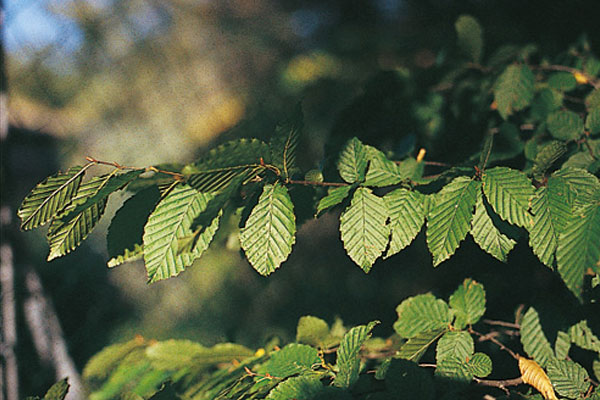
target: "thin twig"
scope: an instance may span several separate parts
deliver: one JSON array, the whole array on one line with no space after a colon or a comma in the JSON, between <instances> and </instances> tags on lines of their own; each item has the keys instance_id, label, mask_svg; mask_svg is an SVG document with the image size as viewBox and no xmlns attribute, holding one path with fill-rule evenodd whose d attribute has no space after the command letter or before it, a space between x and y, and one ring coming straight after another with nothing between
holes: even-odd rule
<instances>
[{"instance_id":1,"label":"thin twig","mask_svg":"<svg viewBox=\"0 0 600 400\"><path fill-rule=\"evenodd\" d=\"M287 183L308 186L315 186L334 187L338 187L347 186L350 185L346 183L332 182L320 182L316 181L296 180L288 180Z\"/></svg>"},{"instance_id":2,"label":"thin twig","mask_svg":"<svg viewBox=\"0 0 600 400\"><path fill-rule=\"evenodd\" d=\"M578 69L566 66L560 65L540 65L532 68L541 70L560 71L569 72L573 74L577 73L584 77L590 85L596 88L600 88L600 83L593 77L589 75L583 71Z\"/></svg>"},{"instance_id":3,"label":"thin twig","mask_svg":"<svg viewBox=\"0 0 600 400\"><path fill-rule=\"evenodd\" d=\"M179 180L183 179L184 175L180 173L169 171L159 169L153 166L145 167L139 167L125 166L120 164L116 162L111 162L99 160L87 155L86 160L92 164L105 165L114 167L120 170L132 170L136 171L143 170L170 175L174 177Z\"/></svg>"},{"instance_id":4,"label":"thin twig","mask_svg":"<svg viewBox=\"0 0 600 400\"><path fill-rule=\"evenodd\" d=\"M486 380L475 377L472 379L479 385L499 388L499 389L503 390L506 394L509 394L507 387L519 385L523 383L522 377L515 378L511 379L501 380Z\"/></svg>"},{"instance_id":5,"label":"thin twig","mask_svg":"<svg viewBox=\"0 0 600 400\"><path fill-rule=\"evenodd\" d=\"M469 330L470 333L475 335L478 336L480 341L490 341L498 346L500 349L505 351L509 353L514 359L518 360L520 358L514 352L499 341L495 338L491 336L488 336L474 330L470 327Z\"/></svg>"},{"instance_id":6,"label":"thin twig","mask_svg":"<svg viewBox=\"0 0 600 400\"><path fill-rule=\"evenodd\" d=\"M517 329L520 329L520 325L516 323L509 322L496 320L486 319L484 319L483 322L489 325L493 325L500 326Z\"/></svg>"}]
</instances>

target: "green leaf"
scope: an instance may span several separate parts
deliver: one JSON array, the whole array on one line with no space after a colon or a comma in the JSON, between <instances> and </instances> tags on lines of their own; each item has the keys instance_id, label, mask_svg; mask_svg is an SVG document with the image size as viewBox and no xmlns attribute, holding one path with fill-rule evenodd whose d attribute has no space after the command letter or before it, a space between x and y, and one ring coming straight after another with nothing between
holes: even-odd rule
<instances>
[{"instance_id":1,"label":"green leaf","mask_svg":"<svg viewBox=\"0 0 600 400\"><path fill-rule=\"evenodd\" d=\"M283 178L289 178L296 169L296 148L298 144L303 125L303 115L300 103L298 103L291 116L277 125L275 133L270 142L271 157L272 163L282 171Z\"/></svg>"},{"instance_id":2,"label":"green leaf","mask_svg":"<svg viewBox=\"0 0 600 400\"><path fill-rule=\"evenodd\" d=\"M154 368L161 370L179 370L185 368L197 368L206 369L217 364L229 363L235 360L239 361L253 356L255 352L245 347L237 344L229 343L221 343L209 348L203 346L198 343L187 340L176 340L175 339L154 343L146 348L146 356L151 362Z\"/></svg>"},{"instance_id":3,"label":"green leaf","mask_svg":"<svg viewBox=\"0 0 600 400\"><path fill-rule=\"evenodd\" d=\"M63 209L70 204L73 197L77 192L85 172L92 164L90 163L83 167L79 166L72 167L66 172L57 174L47 178L42 182L35 186L23 201L17 213L21 221L21 229L28 230L42 226L51 220Z\"/></svg>"},{"instance_id":4,"label":"green leaf","mask_svg":"<svg viewBox=\"0 0 600 400\"><path fill-rule=\"evenodd\" d=\"M448 328L421 332L407 340L400 348L396 355L399 359L400 358L416 362L418 362L430 345L432 344L446 332Z\"/></svg>"},{"instance_id":5,"label":"green leaf","mask_svg":"<svg viewBox=\"0 0 600 400\"><path fill-rule=\"evenodd\" d=\"M460 50L469 57L470 61L476 63L480 62L483 50L483 34L482 29L478 22L474 17L467 15L460 15L455 24L455 28L457 35L457 43Z\"/></svg>"},{"instance_id":6,"label":"green leaf","mask_svg":"<svg viewBox=\"0 0 600 400\"><path fill-rule=\"evenodd\" d=\"M144 347L145 345L144 339L140 336L139 336L134 339L124 343L119 343L108 346L91 358L84 367L82 375L84 379L89 380L97 379L102 380L106 379L128 354L137 349Z\"/></svg>"},{"instance_id":7,"label":"green leaf","mask_svg":"<svg viewBox=\"0 0 600 400\"><path fill-rule=\"evenodd\" d=\"M532 202L533 224L529 229L530 235L529 244L542 263L552 268L554 263L554 254L557 247L559 233L562 232L570 218L573 196L570 187L563 179L552 176L548 179L547 187L541 187L537 190Z\"/></svg>"},{"instance_id":8,"label":"green leaf","mask_svg":"<svg viewBox=\"0 0 600 400\"><path fill-rule=\"evenodd\" d=\"M554 89L546 88L538 92L531 106L531 111L532 117L538 121L545 121L548 115L562 106L563 102L564 94Z\"/></svg>"},{"instance_id":9,"label":"green leaf","mask_svg":"<svg viewBox=\"0 0 600 400\"><path fill-rule=\"evenodd\" d=\"M585 99L585 103L588 109L588 111L600 107L600 88L597 88L591 92Z\"/></svg>"},{"instance_id":10,"label":"green leaf","mask_svg":"<svg viewBox=\"0 0 600 400\"><path fill-rule=\"evenodd\" d=\"M272 353L269 361L262 365L259 369L259 374L269 374L274 377L283 379L300 373L312 371L313 366L320 365L321 361L318 355L317 349L306 345L293 343L287 345L280 350Z\"/></svg>"},{"instance_id":11,"label":"green leaf","mask_svg":"<svg viewBox=\"0 0 600 400\"><path fill-rule=\"evenodd\" d=\"M343 180L348 183L355 183L364 180L365 176L365 172L367 165L367 150L360 140L355 137L347 142L341 152L337 164L338 171Z\"/></svg>"},{"instance_id":12,"label":"green leaf","mask_svg":"<svg viewBox=\"0 0 600 400\"><path fill-rule=\"evenodd\" d=\"M323 390L323 386L318 377L314 376L299 376L290 378L282 382L273 389L265 399L270 400L311 399L316 395Z\"/></svg>"},{"instance_id":13,"label":"green leaf","mask_svg":"<svg viewBox=\"0 0 600 400\"><path fill-rule=\"evenodd\" d=\"M285 186L274 184L276 185L265 185L257 205L253 209L244 227L240 232L240 242L250 263L256 271L265 276L273 272L286 260L290 253L295 240L296 224L292 201Z\"/></svg>"},{"instance_id":14,"label":"green leaf","mask_svg":"<svg viewBox=\"0 0 600 400\"><path fill-rule=\"evenodd\" d=\"M555 72L549 76L548 80L548 84L550 87L560 91L568 91L573 90L577 86L577 82L575 78L572 73L568 72Z\"/></svg>"},{"instance_id":15,"label":"green leaf","mask_svg":"<svg viewBox=\"0 0 600 400\"><path fill-rule=\"evenodd\" d=\"M571 346L570 335L562 331L557 331L557 337L555 343L554 350L557 360L563 360L567 358Z\"/></svg>"},{"instance_id":16,"label":"green leaf","mask_svg":"<svg viewBox=\"0 0 600 400\"><path fill-rule=\"evenodd\" d=\"M199 258L208 247L219 225L219 217L215 218L211 225L200 235L191 253L178 253L178 240L193 234L190 228L195 217L205 210L212 196L208 194L200 193L188 185L181 184L174 187L158 204L155 209L150 215L144 229L143 241L144 251L144 258L149 282L151 283L177 275L193 263L195 259Z\"/></svg>"},{"instance_id":17,"label":"green leaf","mask_svg":"<svg viewBox=\"0 0 600 400\"><path fill-rule=\"evenodd\" d=\"M567 141L570 140L574 140L583 134L584 127L583 122L579 115L571 111L563 110L552 112L547 118L547 127L554 138Z\"/></svg>"},{"instance_id":18,"label":"green leaf","mask_svg":"<svg viewBox=\"0 0 600 400\"><path fill-rule=\"evenodd\" d=\"M79 193L73 198L72 202L59 217L62 221L67 222L74 218L86 209L95 205L101 202L105 202L108 196L114 192L122 189L144 172L143 170L130 171L119 174L119 170L115 170L109 174L96 178L88 183L94 182L97 187L92 194L84 198Z\"/></svg>"},{"instance_id":19,"label":"green leaf","mask_svg":"<svg viewBox=\"0 0 600 400\"><path fill-rule=\"evenodd\" d=\"M522 318L520 332L521 342L526 353L536 361L540 366L545 367L554 357L554 353L547 339L542 330L537 311L531 306Z\"/></svg>"},{"instance_id":20,"label":"green leaf","mask_svg":"<svg viewBox=\"0 0 600 400\"><path fill-rule=\"evenodd\" d=\"M428 247L433 257L433 265L436 266L453 255L462 240L467 236L472 218L478 192L482 183L467 177L458 177L442 189L435 197L435 202L430 211L427 224L427 241Z\"/></svg>"},{"instance_id":21,"label":"green leaf","mask_svg":"<svg viewBox=\"0 0 600 400\"><path fill-rule=\"evenodd\" d=\"M329 333L329 327L326 321L313 316L304 316L299 319L296 334L296 342L311 345L317 347L322 346Z\"/></svg>"},{"instance_id":22,"label":"green leaf","mask_svg":"<svg viewBox=\"0 0 600 400\"><path fill-rule=\"evenodd\" d=\"M569 335L570 339L574 344L583 349L593 351L600 353L600 340L591 330L588 325L587 320L583 320L578 323L572 326L569 330Z\"/></svg>"},{"instance_id":23,"label":"green leaf","mask_svg":"<svg viewBox=\"0 0 600 400\"><path fill-rule=\"evenodd\" d=\"M409 339L415 337L422 332L440 330L447 330L452 320L453 316L446 302L440 299L436 299L432 294L429 293L408 298L401 303L396 309L398 315L398 319L394 324L394 329L399 336Z\"/></svg>"},{"instance_id":24,"label":"green leaf","mask_svg":"<svg viewBox=\"0 0 600 400\"><path fill-rule=\"evenodd\" d=\"M569 360L555 360L547 365L547 371L548 375L556 391L559 395L574 399L575 398L579 398L586 392L590 385L586 380L588 379L588 374L586 370L578 364Z\"/></svg>"},{"instance_id":25,"label":"green leaf","mask_svg":"<svg viewBox=\"0 0 600 400\"><path fill-rule=\"evenodd\" d=\"M73 198L70 204L54 219L50 225L47 236L50 247L49 261L69 253L81 244L87 237L99 221L104 212L106 206L107 196L97 198L92 202L86 201L90 198L94 198L98 194L111 178L111 174L98 177L95 177L79 186L77 193ZM60 219L61 217L68 215L68 219ZM88 205L84 208L80 207L84 204Z\"/></svg>"},{"instance_id":26,"label":"green leaf","mask_svg":"<svg viewBox=\"0 0 600 400\"><path fill-rule=\"evenodd\" d=\"M386 194L383 198L387 206L390 218L391 239L389 248L384 258L387 258L399 252L410 244L418 234L424 222L425 214L422 206L425 196L420 193L403 189L398 189Z\"/></svg>"},{"instance_id":27,"label":"green leaf","mask_svg":"<svg viewBox=\"0 0 600 400\"><path fill-rule=\"evenodd\" d=\"M325 197L321 198L317 206L317 210L316 215L317 216L326 210L341 203L348 195L353 188L350 184L346 186L342 186L329 189L327 194Z\"/></svg>"},{"instance_id":28,"label":"green leaf","mask_svg":"<svg viewBox=\"0 0 600 400\"><path fill-rule=\"evenodd\" d=\"M182 172L187 178L187 183L198 191L208 193L217 192L225 188L235 179L241 176L245 182L265 171L265 165L271 161L271 150L267 144L257 139L240 139L235 141L228 142L209 151L207 155L200 160L185 167Z\"/></svg>"},{"instance_id":29,"label":"green leaf","mask_svg":"<svg viewBox=\"0 0 600 400\"><path fill-rule=\"evenodd\" d=\"M589 132L589 133L593 135L599 133L600 133L600 107L596 107L598 108L591 109L586 118L585 127Z\"/></svg>"},{"instance_id":30,"label":"green leaf","mask_svg":"<svg viewBox=\"0 0 600 400\"><path fill-rule=\"evenodd\" d=\"M465 331L449 331L442 336L438 342L436 349L436 363L439 364L448 359L458 359L465 363L467 363L474 352L474 342L470 334Z\"/></svg>"},{"instance_id":31,"label":"green leaf","mask_svg":"<svg viewBox=\"0 0 600 400\"><path fill-rule=\"evenodd\" d=\"M411 361L394 359L396 360L392 360L385 377L385 381L386 391L389 395L389 399L409 399L430 400L434 399L435 391L435 387L430 375L424 368L420 368L418 365Z\"/></svg>"},{"instance_id":32,"label":"green leaf","mask_svg":"<svg viewBox=\"0 0 600 400\"><path fill-rule=\"evenodd\" d=\"M597 177L584 170L570 167L564 167L559 170L552 175L564 179L570 186L572 190L576 195L573 203L575 207L580 207L598 200L598 195L600 192L600 182Z\"/></svg>"},{"instance_id":33,"label":"green leaf","mask_svg":"<svg viewBox=\"0 0 600 400\"><path fill-rule=\"evenodd\" d=\"M383 199L373 194L371 190L367 188L359 188L355 191L350 205L342 214L340 218L340 227L341 237L344 247L350 258L366 272L368 273L376 259L381 255L387 246L389 234L389 227L386 223L388 216L388 211L385 203Z\"/></svg>"},{"instance_id":34,"label":"green leaf","mask_svg":"<svg viewBox=\"0 0 600 400\"><path fill-rule=\"evenodd\" d=\"M380 321L373 321L368 324L355 327L349 330L344 336L337 351L337 365L339 370L334 380L333 384L338 387L349 388L355 383L358 378L360 364L359 353L362 345L371 335L372 330Z\"/></svg>"},{"instance_id":35,"label":"green leaf","mask_svg":"<svg viewBox=\"0 0 600 400\"><path fill-rule=\"evenodd\" d=\"M479 246L483 250L497 259L504 262L507 258L508 254L517 242L501 233L499 229L496 227L490 214L491 212L484 202L482 196L478 192L478 198L475 209L475 214L473 218L470 232L474 240Z\"/></svg>"},{"instance_id":36,"label":"green leaf","mask_svg":"<svg viewBox=\"0 0 600 400\"><path fill-rule=\"evenodd\" d=\"M143 257L143 228L150 214L153 210L160 197L160 192L156 186L151 186L130 197L116 213L112 220L107 232L107 242L108 254L110 258L108 262L108 267L115 267L127 261L138 259Z\"/></svg>"},{"instance_id":37,"label":"green leaf","mask_svg":"<svg viewBox=\"0 0 600 400\"><path fill-rule=\"evenodd\" d=\"M64 378L53 385L50 388L46 393L43 400L63 400L66 396L68 392L70 386L68 382L68 378Z\"/></svg>"},{"instance_id":38,"label":"green leaf","mask_svg":"<svg viewBox=\"0 0 600 400\"><path fill-rule=\"evenodd\" d=\"M547 170L561 157L567 152L567 145L563 142L554 140L549 142L540 149L535 157L534 166L533 164L532 172L536 180L542 181Z\"/></svg>"},{"instance_id":39,"label":"green leaf","mask_svg":"<svg viewBox=\"0 0 600 400\"><path fill-rule=\"evenodd\" d=\"M510 65L505 69L496 82L494 89L494 98L496 102L498 111L503 118L507 119L513 112L522 110L528 106L533 99L535 78L530 69L525 65Z\"/></svg>"},{"instance_id":40,"label":"green leaf","mask_svg":"<svg viewBox=\"0 0 600 400\"><path fill-rule=\"evenodd\" d=\"M587 270L591 269L597 273L600 273L600 201L596 204L590 204L577 209L573 214L569 223L563 232L559 235L556 255L559 273L567 286L577 297L580 297L583 286L584 275Z\"/></svg>"},{"instance_id":41,"label":"green leaf","mask_svg":"<svg viewBox=\"0 0 600 400\"><path fill-rule=\"evenodd\" d=\"M454 380L461 382L470 382L473 378L473 374L470 368L467 360L464 360L457 357L449 357L443 359L436 363L436 367L435 374L449 379Z\"/></svg>"},{"instance_id":42,"label":"green leaf","mask_svg":"<svg viewBox=\"0 0 600 400\"><path fill-rule=\"evenodd\" d=\"M600 359L598 359L593 361L592 369L594 374L596 376L596 380L600 378Z\"/></svg>"},{"instance_id":43,"label":"green leaf","mask_svg":"<svg viewBox=\"0 0 600 400\"><path fill-rule=\"evenodd\" d=\"M407 177L402 172L401 167L387 158L384 153L373 147L369 146L365 146L367 150L369 164L364 183L362 184L365 186L384 187L397 184Z\"/></svg>"},{"instance_id":44,"label":"green leaf","mask_svg":"<svg viewBox=\"0 0 600 400\"><path fill-rule=\"evenodd\" d=\"M529 204L529 200L534 194L533 186L527 177L522 172L505 167L497 167L486 171L483 175L483 189L489 203L497 214L503 219L513 224L523 227L529 226L532 221L532 217L528 212Z\"/></svg>"},{"instance_id":45,"label":"green leaf","mask_svg":"<svg viewBox=\"0 0 600 400\"><path fill-rule=\"evenodd\" d=\"M492 371L492 362L489 356L483 353L477 352L470 359L468 363L468 367L472 374L477 377L484 378L489 375Z\"/></svg>"},{"instance_id":46,"label":"green leaf","mask_svg":"<svg viewBox=\"0 0 600 400\"><path fill-rule=\"evenodd\" d=\"M471 279L465 279L461 285L457 289L449 298L449 304L453 311L456 317L454 325L457 329L462 329L467 325L472 325L478 322L480 318L484 315L486 307L485 291L482 285Z\"/></svg>"}]
</instances>

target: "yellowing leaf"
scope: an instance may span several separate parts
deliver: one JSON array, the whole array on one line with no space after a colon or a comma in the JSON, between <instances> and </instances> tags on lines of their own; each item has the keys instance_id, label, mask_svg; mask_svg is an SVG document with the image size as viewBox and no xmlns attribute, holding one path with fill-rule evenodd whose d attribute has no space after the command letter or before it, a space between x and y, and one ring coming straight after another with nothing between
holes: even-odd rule
<instances>
[{"instance_id":1,"label":"yellowing leaf","mask_svg":"<svg viewBox=\"0 0 600 400\"><path fill-rule=\"evenodd\" d=\"M523 357L519 357L519 369L522 376L523 382L530 385L536 389L548 400L558 400L554 391L552 384L550 380L544 371L535 361L527 359Z\"/></svg>"}]
</instances>

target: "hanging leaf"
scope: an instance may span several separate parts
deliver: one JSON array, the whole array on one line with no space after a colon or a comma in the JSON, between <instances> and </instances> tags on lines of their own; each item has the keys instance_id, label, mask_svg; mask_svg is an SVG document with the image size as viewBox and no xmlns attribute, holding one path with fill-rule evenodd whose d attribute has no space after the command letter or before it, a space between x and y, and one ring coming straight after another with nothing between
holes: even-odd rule
<instances>
[{"instance_id":1,"label":"hanging leaf","mask_svg":"<svg viewBox=\"0 0 600 400\"><path fill-rule=\"evenodd\" d=\"M596 204L590 204L577 209L573 214L569 223L563 232L559 235L556 255L559 273L567 286L577 297L580 297L583 286L584 275L588 268L600 273L600 201Z\"/></svg>"},{"instance_id":2,"label":"hanging leaf","mask_svg":"<svg viewBox=\"0 0 600 400\"><path fill-rule=\"evenodd\" d=\"M51 386L51 387L46 393L43 400L64 400L69 390L70 386L68 382L68 378L64 378L58 382Z\"/></svg>"},{"instance_id":3,"label":"hanging leaf","mask_svg":"<svg viewBox=\"0 0 600 400\"><path fill-rule=\"evenodd\" d=\"M557 247L559 233L563 231L570 217L573 200L572 191L564 179L551 176L548 180L547 187L540 187L537 191L532 201L533 223L529 229L530 235L529 244L542 263L552 268L554 263L554 254Z\"/></svg>"},{"instance_id":4,"label":"hanging leaf","mask_svg":"<svg viewBox=\"0 0 600 400\"><path fill-rule=\"evenodd\" d=\"M574 325L570 328L568 333L570 338L571 342L583 349L593 351L600 353L600 340L592 331L588 325L587 320L583 320L578 323Z\"/></svg>"},{"instance_id":5,"label":"hanging leaf","mask_svg":"<svg viewBox=\"0 0 600 400\"><path fill-rule=\"evenodd\" d=\"M293 343L287 345L281 349L272 353L269 361L264 364L259 368L258 373L263 375L267 373L274 377L283 379L303 372L310 372L315 365L319 365L321 361L318 355L317 349L306 345Z\"/></svg>"},{"instance_id":6,"label":"hanging leaf","mask_svg":"<svg viewBox=\"0 0 600 400\"><path fill-rule=\"evenodd\" d=\"M518 362L520 371L522 376L523 382L530 385L539 391L543 395L545 400L558 400L554 391L552 384L550 380L544 371L535 361L526 359L525 357L520 357Z\"/></svg>"},{"instance_id":7,"label":"hanging leaf","mask_svg":"<svg viewBox=\"0 0 600 400\"><path fill-rule=\"evenodd\" d=\"M553 176L564 179L571 189L575 194L575 198L572 205L576 208L592 203L599 200L600 190L600 182L597 177L585 170L577 168L568 167L564 167L554 173Z\"/></svg>"},{"instance_id":8,"label":"hanging leaf","mask_svg":"<svg viewBox=\"0 0 600 400\"><path fill-rule=\"evenodd\" d=\"M373 147L369 146L364 146L367 148L369 165L363 185L377 187L384 187L394 185L400 182L407 177L402 172L401 167L387 158L384 153Z\"/></svg>"},{"instance_id":9,"label":"hanging leaf","mask_svg":"<svg viewBox=\"0 0 600 400\"><path fill-rule=\"evenodd\" d=\"M23 201L17 213L21 221L21 229L26 230L34 229L47 223L69 204L77 192L85 172L92 164L90 163L83 167L79 166L72 167L66 172L57 174L47 178L36 186L27 196Z\"/></svg>"},{"instance_id":10,"label":"hanging leaf","mask_svg":"<svg viewBox=\"0 0 600 400\"><path fill-rule=\"evenodd\" d=\"M542 330L537 311L531 306L522 318L520 332L521 342L526 353L542 366L545 367L554 357L554 353L547 339Z\"/></svg>"},{"instance_id":11,"label":"hanging leaf","mask_svg":"<svg viewBox=\"0 0 600 400\"><path fill-rule=\"evenodd\" d=\"M440 376L449 379L463 383L470 382L473 378L473 374L468 364L468 359L466 360L460 359L456 357L448 357L443 359L436 363L436 368L435 372L436 376Z\"/></svg>"},{"instance_id":12,"label":"hanging leaf","mask_svg":"<svg viewBox=\"0 0 600 400\"><path fill-rule=\"evenodd\" d=\"M338 187L328 189L328 194L320 200L317 206L317 211L316 216L320 215L324 211L341 203L349 194L354 187L355 186L350 185Z\"/></svg>"},{"instance_id":13,"label":"hanging leaf","mask_svg":"<svg viewBox=\"0 0 600 400\"><path fill-rule=\"evenodd\" d=\"M398 315L398 319L394 324L394 329L399 336L409 339L415 337L420 333L428 331L447 330L452 322L452 314L446 302L440 299L436 299L432 294L429 293L408 298L401 303L396 309Z\"/></svg>"},{"instance_id":14,"label":"hanging leaf","mask_svg":"<svg viewBox=\"0 0 600 400\"><path fill-rule=\"evenodd\" d=\"M506 236L496 227L490 214L492 212L484 202L480 193L478 193L478 198L470 231L471 235L480 248L497 259L501 261L505 262L508 254L513 248L516 243L516 241Z\"/></svg>"},{"instance_id":15,"label":"hanging leaf","mask_svg":"<svg viewBox=\"0 0 600 400\"><path fill-rule=\"evenodd\" d=\"M577 82L575 78L572 73L568 72L564 72L556 72L551 74L548 78L548 84L550 87L560 91L568 91L573 90L577 86Z\"/></svg>"},{"instance_id":16,"label":"hanging leaf","mask_svg":"<svg viewBox=\"0 0 600 400\"><path fill-rule=\"evenodd\" d=\"M185 368L206 369L217 364L225 363L229 363L235 360L238 362L254 355L253 351L239 344L227 343L221 343L209 348L192 341L172 339L155 343L150 345L146 348L145 353L152 364L154 368L161 370L177 370Z\"/></svg>"},{"instance_id":17,"label":"hanging leaf","mask_svg":"<svg viewBox=\"0 0 600 400\"><path fill-rule=\"evenodd\" d=\"M205 209L212 196L208 194L200 193L188 185L181 184L174 187L158 204L155 209L150 215L144 229L143 239L144 257L149 283L151 283L177 275L193 263L195 259L199 258L208 247L219 225L219 217L215 218L211 225L201 234L191 252L178 252L178 240L192 235L191 225L195 217Z\"/></svg>"},{"instance_id":18,"label":"hanging leaf","mask_svg":"<svg viewBox=\"0 0 600 400\"><path fill-rule=\"evenodd\" d=\"M359 188L355 191L350 205L342 214L340 218L340 227L341 237L344 247L350 258L366 272L368 273L376 259L381 255L387 246L389 233L389 227L386 223L388 216L388 211L383 199L373 194L371 190L367 188Z\"/></svg>"},{"instance_id":19,"label":"hanging leaf","mask_svg":"<svg viewBox=\"0 0 600 400\"><path fill-rule=\"evenodd\" d=\"M436 266L452 256L468 232L473 215L473 210L477 199L477 195L482 183L467 177L458 177L442 189L435 197L435 203L431 208L427 223L427 241L428 247L433 257L433 265Z\"/></svg>"},{"instance_id":20,"label":"hanging leaf","mask_svg":"<svg viewBox=\"0 0 600 400\"><path fill-rule=\"evenodd\" d=\"M570 398L581 398L587 391L590 385L586 380L589 378L587 371L577 363L569 360L556 360L548 364L547 368L548 376L558 394Z\"/></svg>"},{"instance_id":21,"label":"hanging leaf","mask_svg":"<svg viewBox=\"0 0 600 400\"><path fill-rule=\"evenodd\" d=\"M439 364L448 359L457 359L462 362L467 363L474 352L474 342L470 334L465 331L449 331L442 336L438 342L436 349L436 363Z\"/></svg>"},{"instance_id":22,"label":"hanging leaf","mask_svg":"<svg viewBox=\"0 0 600 400\"><path fill-rule=\"evenodd\" d=\"M411 191L404 189L397 189L384 195L384 200L388 210L390 218L391 240L388 250L384 258L387 258L399 252L410 244L418 234L424 222L425 214L422 206L425 196L417 192Z\"/></svg>"},{"instance_id":23,"label":"hanging leaf","mask_svg":"<svg viewBox=\"0 0 600 400\"><path fill-rule=\"evenodd\" d=\"M473 375L480 378L484 378L489 375L492 371L492 362L490 358L487 354L477 352L473 355L468 362L468 367Z\"/></svg>"},{"instance_id":24,"label":"hanging leaf","mask_svg":"<svg viewBox=\"0 0 600 400\"><path fill-rule=\"evenodd\" d=\"M313 316L304 316L299 319L296 334L296 342L306 344L317 347L322 346L324 342L329 334L329 327L326 321Z\"/></svg>"},{"instance_id":25,"label":"hanging leaf","mask_svg":"<svg viewBox=\"0 0 600 400\"><path fill-rule=\"evenodd\" d=\"M380 321L373 321L368 324L355 327L349 330L344 336L337 351L337 365L339 370L333 382L335 386L343 388L349 388L355 383L358 378L358 374L360 365L359 353L363 344L371 335L372 330Z\"/></svg>"},{"instance_id":26,"label":"hanging leaf","mask_svg":"<svg viewBox=\"0 0 600 400\"><path fill-rule=\"evenodd\" d=\"M296 225L293 205L286 187L279 185L265 185L257 205L253 209L244 227L240 232L240 244L253 268L262 275L266 276L274 271L286 260L290 253L295 240Z\"/></svg>"},{"instance_id":27,"label":"hanging leaf","mask_svg":"<svg viewBox=\"0 0 600 400\"><path fill-rule=\"evenodd\" d=\"M446 332L446 329L440 329L436 330L421 332L409 339L401 346L396 355L396 357L416 362L418 362L422 356L429 347L432 344Z\"/></svg>"},{"instance_id":28,"label":"hanging leaf","mask_svg":"<svg viewBox=\"0 0 600 400\"><path fill-rule=\"evenodd\" d=\"M296 377L293 377L286 380L277 385L275 389L273 389L265 399L268 400L279 400L302 399L311 399L322 391L324 387L317 376L300 376Z\"/></svg>"},{"instance_id":29,"label":"hanging leaf","mask_svg":"<svg viewBox=\"0 0 600 400\"><path fill-rule=\"evenodd\" d=\"M479 63L480 62L483 49L483 34L481 26L474 17L467 15L460 15L455 23L455 28L457 35L457 42L459 48L469 59L475 63Z\"/></svg>"},{"instance_id":30,"label":"hanging leaf","mask_svg":"<svg viewBox=\"0 0 600 400\"><path fill-rule=\"evenodd\" d=\"M462 329L467 325L472 325L478 322L485 312L486 306L485 291L482 285L471 279L465 279L461 285L457 289L449 298L449 304L454 313L456 318L454 322L455 328Z\"/></svg>"},{"instance_id":31,"label":"hanging leaf","mask_svg":"<svg viewBox=\"0 0 600 400\"><path fill-rule=\"evenodd\" d=\"M522 110L528 106L533 99L535 78L530 69L525 65L510 65L505 69L496 82L494 89L494 98L497 105L497 109L503 119L507 119L513 112Z\"/></svg>"},{"instance_id":32,"label":"hanging leaf","mask_svg":"<svg viewBox=\"0 0 600 400\"><path fill-rule=\"evenodd\" d=\"M558 331L555 343L554 350L557 360L563 360L567 358L570 350L571 345L570 336L566 333L562 331Z\"/></svg>"},{"instance_id":33,"label":"hanging leaf","mask_svg":"<svg viewBox=\"0 0 600 400\"><path fill-rule=\"evenodd\" d=\"M503 219L513 224L523 227L531 225L532 221L532 217L528 212L529 204L529 200L534 194L533 187L530 181L522 172L505 167L496 167L486 171L483 175L483 189L489 203L497 214Z\"/></svg>"},{"instance_id":34,"label":"hanging leaf","mask_svg":"<svg viewBox=\"0 0 600 400\"><path fill-rule=\"evenodd\" d=\"M103 190L116 175L112 174L108 174L99 177L95 177L88 181L80 185L76 195L72 199L71 203L53 220L49 228L47 236L50 247L50 253L48 257L48 261L65 255L71 252L83 242L99 221L105 210L108 195L98 196Z\"/></svg>"},{"instance_id":35,"label":"hanging leaf","mask_svg":"<svg viewBox=\"0 0 600 400\"><path fill-rule=\"evenodd\" d=\"M337 164L338 171L343 180L348 183L353 183L362 181L365 177L365 172L367 165L367 150L360 140L355 137L347 142L341 152Z\"/></svg>"},{"instance_id":36,"label":"hanging leaf","mask_svg":"<svg viewBox=\"0 0 600 400\"><path fill-rule=\"evenodd\" d=\"M565 143L561 141L554 140L549 142L540 149L535 157L534 164L532 170L535 180L542 181L547 170L561 157L566 153L567 147Z\"/></svg>"},{"instance_id":37,"label":"hanging leaf","mask_svg":"<svg viewBox=\"0 0 600 400\"><path fill-rule=\"evenodd\" d=\"M296 162L296 150L303 125L303 115L301 105L302 104L298 103L293 113L289 118L277 125L275 133L271 139L269 146L271 151L271 161L275 166L281 170L283 179L290 178L293 172L297 169Z\"/></svg>"},{"instance_id":38,"label":"hanging leaf","mask_svg":"<svg viewBox=\"0 0 600 400\"><path fill-rule=\"evenodd\" d=\"M88 360L83 370L82 375L84 379L89 381L94 380L105 380L111 373L121 362L124 358L134 350L142 348L146 346L145 340L140 336L136 336L134 339L123 343L119 343L108 346Z\"/></svg>"},{"instance_id":39,"label":"hanging leaf","mask_svg":"<svg viewBox=\"0 0 600 400\"><path fill-rule=\"evenodd\" d=\"M584 126L583 120L579 116L579 115L571 111L563 110L552 112L547 118L547 127L553 137L557 139L567 141L576 139L583 134Z\"/></svg>"}]
</instances>

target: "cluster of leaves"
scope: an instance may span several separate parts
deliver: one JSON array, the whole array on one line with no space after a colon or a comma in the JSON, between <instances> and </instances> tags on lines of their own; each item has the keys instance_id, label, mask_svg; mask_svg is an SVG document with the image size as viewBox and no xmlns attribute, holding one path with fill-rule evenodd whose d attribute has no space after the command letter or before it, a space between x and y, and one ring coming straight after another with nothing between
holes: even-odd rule
<instances>
[{"instance_id":1,"label":"cluster of leaves","mask_svg":"<svg viewBox=\"0 0 600 400\"><path fill-rule=\"evenodd\" d=\"M338 319L331 327L318 317L304 316L299 320L295 342L278 348L276 339L257 351L232 343L219 344L209 348L187 340L169 340L159 342L138 337L128 342L110 345L88 361L83 373L92 400L119 398L131 400L148 398L193 399L361 399L378 400L404 398L409 399L460 398L476 388L495 394L501 393L498 385L484 385L490 382L483 379L492 373L492 359L486 354L476 350L476 336L483 336L472 328L483 316L486 309L486 294L482 285L467 278L450 297L448 303L428 293L408 298L397 307L398 318L393 327L395 332L390 338L371 337L378 321L346 329ZM598 399L598 392L587 370L569 357L570 346L574 345L597 354L591 370L597 378L600 373L600 339L594 335L584 320L559 333L553 350L545 336L536 311L531 307L520 319L520 333L523 349L532 359L516 356L523 377L513 385L522 392L524 382L538 389L546 399L557 399L554 390L562 397L572 399L586 398ZM537 395L522 394L524 398L534 399Z\"/></svg>"}]
</instances>

